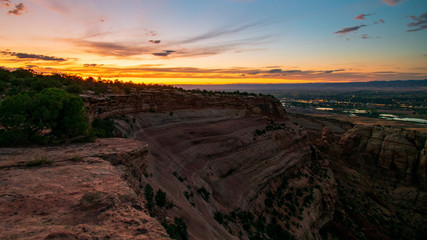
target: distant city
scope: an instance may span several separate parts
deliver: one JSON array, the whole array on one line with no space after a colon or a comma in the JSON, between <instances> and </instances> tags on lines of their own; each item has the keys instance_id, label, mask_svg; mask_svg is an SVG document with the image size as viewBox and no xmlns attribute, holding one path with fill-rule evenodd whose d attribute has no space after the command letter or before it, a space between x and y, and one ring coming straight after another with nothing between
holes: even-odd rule
<instances>
[{"instance_id":1,"label":"distant city","mask_svg":"<svg viewBox=\"0 0 427 240\"><path fill-rule=\"evenodd\" d=\"M218 91L243 91L266 94L270 94L279 99L288 112L292 113L328 115L329 114L353 116L359 116L390 120L410 122L418 124L427 124L427 79L425 80L391 81L381 81L350 83L322 83L300 84L246 84L224 85L202 85L198 86L182 85L178 86L187 89L204 89Z\"/></svg>"}]
</instances>

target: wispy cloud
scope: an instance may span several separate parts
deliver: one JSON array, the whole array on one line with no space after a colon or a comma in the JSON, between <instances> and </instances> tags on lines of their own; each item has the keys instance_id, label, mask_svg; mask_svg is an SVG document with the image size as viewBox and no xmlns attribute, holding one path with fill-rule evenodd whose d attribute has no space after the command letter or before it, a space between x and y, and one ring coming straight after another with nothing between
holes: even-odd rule
<instances>
[{"instance_id":1,"label":"wispy cloud","mask_svg":"<svg viewBox=\"0 0 427 240\"><path fill-rule=\"evenodd\" d=\"M178 44L185 44L194 43L202 41L220 37L228 36L248 30L256 29L256 28L266 24L266 22L264 21L260 21L258 22L250 23L238 26L223 26L219 28L212 30L202 34L179 41L178 40Z\"/></svg>"},{"instance_id":2,"label":"wispy cloud","mask_svg":"<svg viewBox=\"0 0 427 240\"><path fill-rule=\"evenodd\" d=\"M374 14L360 14L355 17L353 18L356 20L366 20L366 18L365 17L373 15Z\"/></svg>"},{"instance_id":3,"label":"wispy cloud","mask_svg":"<svg viewBox=\"0 0 427 240\"><path fill-rule=\"evenodd\" d=\"M382 3L386 4L390 6L394 6L402 2L402 0L382 0Z\"/></svg>"},{"instance_id":4,"label":"wispy cloud","mask_svg":"<svg viewBox=\"0 0 427 240\"><path fill-rule=\"evenodd\" d=\"M83 66L88 68L89 67L96 67L99 65L97 64L83 64Z\"/></svg>"},{"instance_id":5,"label":"wispy cloud","mask_svg":"<svg viewBox=\"0 0 427 240\"><path fill-rule=\"evenodd\" d=\"M10 7L11 3L10 0L0 0L0 8L3 7Z\"/></svg>"},{"instance_id":6,"label":"wispy cloud","mask_svg":"<svg viewBox=\"0 0 427 240\"><path fill-rule=\"evenodd\" d=\"M60 62L67 61L67 59L59 57L49 56L36 54L24 53L14 52L6 51L2 51L0 52L2 55L6 55L15 57L21 59L41 60L48 61L53 61Z\"/></svg>"},{"instance_id":7,"label":"wispy cloud","mask_svg":"<svg viewBox=\"0 0 427 240\"><path fill-rule=\"evenodd\" d=\"M293 81L302 82L322 82L327 81L331 82L338 81L363 81L383 79L395 80L404 79L425 79L425 73L422 68L419 72L405 72L389 71L359 72L348 69L327 69L307 70L295 68L290 69L282 68L253 68L241 67L219 68L176 67L162 67L162 65L143 65L123 67L115 65L91 64L82 64L76 65L75 62L51 62L37 63L37 66L25 60L20 60L22 68L30 65L35 71L47 73L60 72L85 76L101 77L105 79L110 79L133 80L140 82L144 82L169 83L214 83L219 79L224 79L228 83L248 83L252 82L259 83L264 82L277 83Z\"/></svg>"},{"instance_id":8,"label":"wispy cloud","mask_svg":"<svg viewBox=\"0 0 427 240\"><path fill-rule=\"evenodd\" d=\"M427 12L425 12L418 17L414 16L407 16L410 18L414 21L406 25L411 28L413 28L406 31L409 32L419 31L427 28Z\"/></svg>"},{"instance_id":9,"label":"wispy cloud","mask_svg":"<svg viewBox=\"0 0 427 240\"><path fill-rule=\"evenodd\" d=\"M85 52L95 54L102 56L110 56L118 58L123 58L139 56L151 56L166 58L199 57L220 54L226 52L236 52L249 51L251 46L266 44L275 38L266 35L258 36L258 32L251 32L248 34L256 36L252 37L241 38L242 34L236 34L245 31L253 30L265 23L261 21L255 23L243 25L231 26L221 30L214 30L178 41L161 39L142 40L136 43L134 40L128 41L113 42L98 40L95 39L107 39L110 35L119 34L112 32L92 33L81 38L61 39L60 40L70 43L80 48ZM151 37L157 33L142 29L146 36ZM216 41L207 41L212 39ZM246 31L244 36L247 36Z\"/></svg>"},{"instance_id":10,"label":"wispy cloud","mask_svg":"<svg viewBox=\"0 0 427 240\"><path fill-rule=\"evenodd\" d=\"M166 57L173 53L177 52L173 50L164 50L163 52L151 53L155 56L157 56Z\"/></svg>"},{"instance_id":11,"label":"wispy cloud","mask_svg":"<svg viewBox=\"0 0 427 240\"><path fill-rule=\"evenodd\" d=\"M27 10L24 4L22 3L17 3L19 4L15 4L15 8L11 10L8 11L8 14L11 15L21 15L28 11Z\"/></svg>"},{"instance_id":12,"label":"wispy cloud","mask_svg":"<svg viewBox=\"0 0 427 240\"><path fill-rule=\"evenodd\" d=\"M126 57L128 57L145 54L151 54L151 48L144 46L139 45L141 44L126 44L122 43L104 42L99 42L91 41L80 39L63 39L64 41L69 42L79 47L84 48L86 52L96 54L102 56Z\"/></svg>"},{"instance_id":13,"label":"wispy cloud","mask_svg":"<svg viewBox=\"0 0 427 240\"><path fill-rule=\"evenodd\" d=\"M68 15L73 8L77 4L74 2L72 3L70 2L58 0L31 0L53 11L63 15Z\"/></svg>"},{"instance_id":14,"label":"wispy cloud","mask_svg":"<svg viewBox=\"0 0 427 240\"><path fill-rule=\"evenodd\" d=\"M351 27L345 28L344 28L336 32L333 33L337 34L344 35L351 32L355 31L363 27L365 27L368 25L360 25L358 26Z\"/></svg>"}]
</instances>

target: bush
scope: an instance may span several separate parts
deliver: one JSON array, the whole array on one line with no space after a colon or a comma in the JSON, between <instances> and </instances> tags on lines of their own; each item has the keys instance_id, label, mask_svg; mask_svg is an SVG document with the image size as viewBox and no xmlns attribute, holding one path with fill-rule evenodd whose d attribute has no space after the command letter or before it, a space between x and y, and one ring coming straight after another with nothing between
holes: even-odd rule
<instances>
[{"instance_id":1,"label":"bush","mask_svg":"<svg viewBox=\"0 0 427 240\"><path fill-rule=\"evenodd\" d=\"M218 223L222 225L223 223L224 225L224 219L225 221L224 214L218 211L217 210L214 214L214 218Z\"/></svg>"},{"instance_id":2,"label":"bush","mask_svg":"<svg viewBox=\"0 0 427 240\"><path fill-rule=\"evenodd\" d=\"M183 240L187 240L188 238L187 227L185 223L182 218L179 218L175 217L174 219L174 223L172 224L163 224L167 232L172 239Z\"/></svg>"},{"instance_id":3,"label":"bush","mask_svg":"<svg viewBox=\"0 0 427 240\"><path fill-rule=\"evenodd\" d=\"M33 167L45 165L49 165L53 162L51 160L47 160L47 158L43 156L43 157L38 158L30 161L26 162L25 166L28 167Z\"/></svg>"},{"instance_id":4,"label":"bush","mask_svg":"<svg viewBox=\"0 0 427 240\"><path fill-rule=\"evenodd\" d=\"M154 195L153 189L150 184L147 183L144 190L144 195L147 201L147 207L150 212L151 213L154 207L153 199Z\"/></svg>"},{"instance_id":5,"label":"bush","mask_svg":"<svg viewBox=\"0 0 427 240\"><path fill-rule=\"evenodd\" d=\"M66 87L66 91L71 94L81 94L83 91L82 87L80 85L76 84L72 84Z\"/></svg>"},{"instance_id":6,"label":"bush","mask_svg":"<svg viewBox=\"0 0 427 240\"><path fill-rule=\"evenodd\" d=\"M197 190L197 191L206 202L209 202L209 198L210 194L205 188L204 185L203 187Z\"/></svg>"},{"instance_id":7,"label":"bush","mask_svg":"<svg viewBox=\"0 0 427 240\"><path fill-rule=\"evenodd\" d=\"M166 193L164 192L160 189L156 192L155 199L157 206L162 207L164 207L166 204Z\"/></svg>"},{"instance_id":8,"label":"bush","mask_svg":"<svg viewBox=\"0 0 427 240\"><path fill-rule=\"evenodd\" d=\"M0 140L0 144L4 146L19 145L30 143L40 143L44 136L48 136L52 140L53 138L62 139L66 137L73 137L81 135L85 132L88 127L88 123L83 111L84 103L79 97L69 94L62 89L52 88L47 88L39 93L21 93L8 97L0 103L0 124L3 128Z\"/></svg>"},{"instance_id":9,"label":"bush","mask_svg":"<svg viewBox=\"0 0 427 240\"><path fill-rule=\"evenodd\" d=\"M107 138L114 137L115 125L113 120L107 119L99 119L97 118L92 121L92 130L93 130L96 137L105 138Z\"/></svg>"}]
</instances>

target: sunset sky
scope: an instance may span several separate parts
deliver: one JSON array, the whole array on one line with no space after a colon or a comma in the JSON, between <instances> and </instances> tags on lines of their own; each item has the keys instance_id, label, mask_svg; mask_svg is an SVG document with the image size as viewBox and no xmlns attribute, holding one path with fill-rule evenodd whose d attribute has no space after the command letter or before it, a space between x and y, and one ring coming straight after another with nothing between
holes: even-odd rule
<instances>
[{"instance_id":1,"label":"sunset sky","mask_svg":"<svg viewBox=\"0 0 427 240\"><path fill-rule=\"evenodd\" d=\"M148 83L185 84L334 82L384 80L427 79L427 0L71 0L0 0L0 66L11 68L22 67L45 73L56 72Z\"/></svg>"}]
</instances>

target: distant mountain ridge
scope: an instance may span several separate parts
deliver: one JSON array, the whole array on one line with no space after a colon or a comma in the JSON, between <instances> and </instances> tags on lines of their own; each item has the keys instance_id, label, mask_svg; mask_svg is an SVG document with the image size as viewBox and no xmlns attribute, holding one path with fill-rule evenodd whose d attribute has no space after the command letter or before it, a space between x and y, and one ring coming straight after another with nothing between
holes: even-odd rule
<instances>
[{"instance_id":1,"label":"distant mountain ridge","mask_svg":"<svg viewBox=\"0 0 427 240\"><path fill-rule=\"evenodd\" d=\"M289 90L293 89L318 90L324 90L328 89L339 90L403 90L427 91L427 79L423 80L405 80L383 81L356 82L338 83L301 83L289 84L285 83L281 84L234 84L212 85L174 85L177 87L181 87L185 89L202 89L211 90L234 91L238 90L241 91L268 90Z\"/></svg>"}]
</instances>

